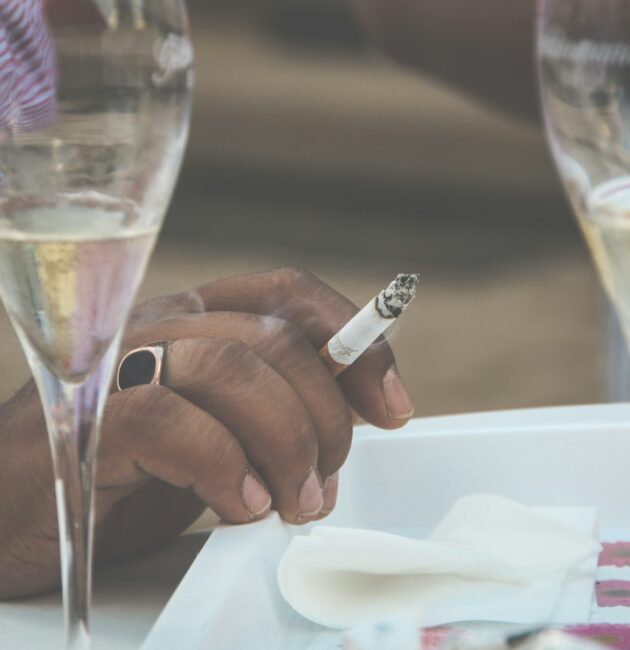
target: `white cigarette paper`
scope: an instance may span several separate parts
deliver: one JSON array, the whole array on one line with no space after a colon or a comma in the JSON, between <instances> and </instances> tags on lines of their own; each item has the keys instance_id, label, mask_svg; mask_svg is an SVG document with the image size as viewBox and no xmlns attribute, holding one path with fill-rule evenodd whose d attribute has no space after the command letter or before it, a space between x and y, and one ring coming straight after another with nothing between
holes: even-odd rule
<instances>
[{"instance_id":1,"label":"white cigarette paper","mask_svg":"<svg viewBox=\"0 0 630 650\"><path fill-rule=\"evenodd\" d=\"M419 276L415 274L399 274L395 280L372 300L333 337L320 352L321 356L328 364L335 375L340 374L347 367L355 362L388 328L402 313L415 297Z\"/></svg>"}]
</instances>

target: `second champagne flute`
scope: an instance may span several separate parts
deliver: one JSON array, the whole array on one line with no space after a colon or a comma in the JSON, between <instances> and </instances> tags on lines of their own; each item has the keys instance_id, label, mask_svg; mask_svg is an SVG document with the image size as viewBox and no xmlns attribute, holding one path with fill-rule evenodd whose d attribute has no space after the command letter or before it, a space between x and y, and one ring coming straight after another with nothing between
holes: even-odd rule
<instances>
[{"instance_id":1,"label":"second champagne flute","mask_svg":"<svg viewBox=\"0 0 630 650\"><path fill-rule=\"evenodd\" d=\"M626 338L630 343L630 0L539 0L538 9L537 53L547 135L555 161L604 285L619 314Z\"/></svg>"}]
</instances>

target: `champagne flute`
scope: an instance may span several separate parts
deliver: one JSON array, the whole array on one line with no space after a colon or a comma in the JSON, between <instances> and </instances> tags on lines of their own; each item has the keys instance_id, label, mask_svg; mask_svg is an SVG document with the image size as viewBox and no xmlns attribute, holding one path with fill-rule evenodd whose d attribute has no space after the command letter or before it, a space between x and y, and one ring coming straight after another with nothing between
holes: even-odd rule
<instances>
[{"instance_id":1,"label":"champagne flute","mask_svg":"<svg viewBox=\"0 0 630 650\"><path fill-rule=\"evenodd\" d=\"M537 56L547 136L554 159L605 288L617 310L627 343L630 343L630 0L539 0L537 22Z\"/></svg>"},{"instance_id":2,"label":"champagne flute","mask_svg":"<svg viewBox=\"0 0 630 650\"><path fill-rule=\"evenodd\" d=\"M122 328L151 253L176 180L188 133L193 59L184 0L0 0L0 295L26 354L43 403L52 451L58 512L61 567L67 649L89 648L89 617L91 586L93 481L99 426L119 349Z\"/></svg>"}]
</instances>

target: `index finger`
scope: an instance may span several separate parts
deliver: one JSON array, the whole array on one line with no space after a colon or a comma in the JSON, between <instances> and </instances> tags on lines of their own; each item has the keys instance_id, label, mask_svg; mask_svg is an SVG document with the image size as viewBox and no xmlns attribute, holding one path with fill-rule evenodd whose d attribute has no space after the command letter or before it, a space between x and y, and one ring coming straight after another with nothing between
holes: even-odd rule
<instances>
[{"instance_id":1,"label":"index finger","mask_svg":"<svg viewBox=\"0 0 630 650\"><path fill-rule=\"evenodd\" d=\"M357 313L358 308L349 300L310 273L296 268L284 268L274 271L222 279L188 292L171 297L171 306L184 311L239 311L271 316L287 320L302 329L313 345L318 350ZM384 339L380 339L338 379L350 406L366 421L383 428L397 428L406 423L413 413L413 406L399 376L392 350Z\"/></svg>"}]
</instances>

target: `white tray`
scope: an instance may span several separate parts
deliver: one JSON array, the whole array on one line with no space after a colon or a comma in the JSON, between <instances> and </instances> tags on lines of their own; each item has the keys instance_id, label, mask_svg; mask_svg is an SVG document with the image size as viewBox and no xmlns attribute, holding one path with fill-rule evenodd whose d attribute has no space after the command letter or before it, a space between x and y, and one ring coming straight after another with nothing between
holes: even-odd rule
<instances>
[{"instance_id":1,"label":"white tray","mask_svg":"<svg viewBox=\"0 0 630 650\"><path fill-rule=\"evenodd\" d=\"M534 506L598 506L604 539L630 539L630 405L606 405L492 413L417 420L398 432L382 432L366 426L358 431L349 462L343 470L338 507L326 524L370 528L407 534L421 534L439 520L459 496L474 493L497 493ZM244 527L221 527L212 534L145 641L143 650L191 649L249 650L255 648L286 650L335 647L335 635L305 621L288 607L279 594L275 577L277 563L292 536L305 530L289 527L275 517ZM625 611L609 622L630 622Z\"/></svg>"}]
</instances>

